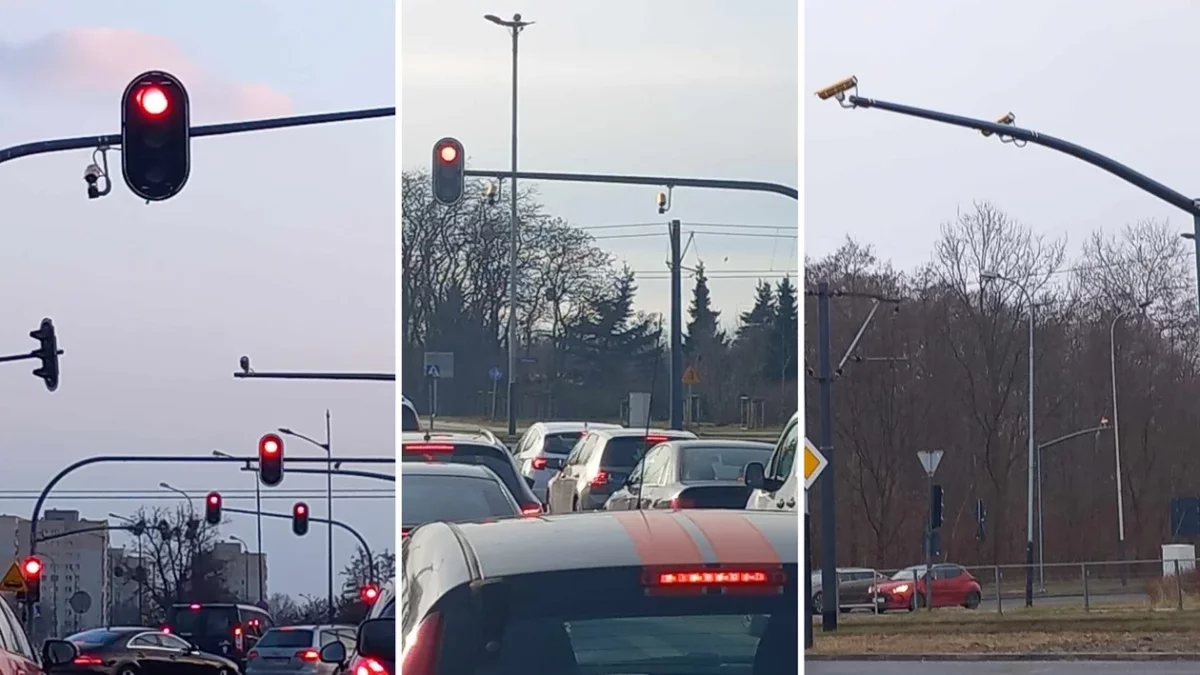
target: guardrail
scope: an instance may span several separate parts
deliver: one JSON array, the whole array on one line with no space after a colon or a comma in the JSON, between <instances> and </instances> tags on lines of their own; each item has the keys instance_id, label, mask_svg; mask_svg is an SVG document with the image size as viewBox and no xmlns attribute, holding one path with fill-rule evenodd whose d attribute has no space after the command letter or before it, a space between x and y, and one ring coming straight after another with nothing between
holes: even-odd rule
<instances>
[{"instance_id":1,"label":"guardrail","mask_svg":"<svg viewBox=\"0 0 1200 675\"><path fill-rule=\"evenodd\" d=\"M1200 559L1097 561L1050 563L1035 567L1034 606L1092 609L1142 607L1151 610L1178 609L1200 609ZM961 566L979 582L980 590L977 607L1001 613L1007 608L1024 607L1026 564ZM881 609L877 583L868 587L848 581L851 591L843 590L837 604L842 611L867 610L879 613ZM873 570L882 577L885 591L889 582L915 581L924 574L924 566L917 569ZM905 610L915 610L925 605L914 592ZM941 585L936 577L933 594L936 607L944 603L938 596L939 586L954 584L949 580ZM820 583L814 583L814 598L821 592ZM964 600L960 592L948 591L955 594L956 600ZM846 590L847 581L840 585Z\"/></svg>"}]
</instances>

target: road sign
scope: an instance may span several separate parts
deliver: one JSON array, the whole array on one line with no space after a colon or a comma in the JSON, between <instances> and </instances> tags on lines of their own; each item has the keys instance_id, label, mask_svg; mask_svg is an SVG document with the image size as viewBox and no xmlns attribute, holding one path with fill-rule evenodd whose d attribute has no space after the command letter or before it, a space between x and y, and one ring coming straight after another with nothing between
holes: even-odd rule
<instances>
[{"instance_id":1,"label":"road sign","mask_svg":"<svg viewBox=\"0 0 1200 675\"><path fill-rule=\"evenodd\" d=\"M0 581L0 591L25 593L28 589L24 577L17 562L13 562L3 577Z\"/></svg>"},{"instance_id":2,"label":"road sign","mask_svg":"<svg viewBox=\"0 0 1200 675\"><path fill-rule=\"evenodd\" d=\"M828 464L827 458L818 450L814 444L806 438L804 450L804 467L805 489L810 489L825 468Z\"/></svg>"},{"instance_id":3,"label":"road sign","mask_svg":"<svg viewBox=\"0 0 1200 675\"><path fill-rule=\"evenodd\" d=\"M935 450L933 451L921 451L917 453L921 463L928 476L932 479L945 452L941 450Z\"/></svg>"},{"instance_id":4,"label":"road sign","mask_svg":"<svg viewBox=\"0 0 1200 675\"><path fill-rule=\"evenodd\" d=\"M91 608L92 604L91 596L85 591L80 590L75 592L68 600L69 607L77 614L84 614Z\"/></svg>"},{"instance_id":5,"label":"road sign","mask_svg":"<svg viewBox=\"0 0 1200 675\"><path fill-rule=\"evenodd\" d=\"M440 371L439 367L435 364L428 364L425 369L425 373L427 377L438 378L440 377Z\"/></svg>"},{"instance_id":6,"label":"road sign","mask_svg":"<svg viewBox=\"0 0 1200 675\"><path fill-rule=\"evenodd\" d=\"M429 369L431 365L437 367L438 375L439 379L454 379L454 352L425 352L423 365L426 375L429 375Z\"/></svg>"},{"instance_id":7,"label":"road sign","mask_svg":"<svg viewBox=\"0 0 1200 675\"><path fill-rule=\"evenodd\" d=\"M682 377L682 383L686 385L694 385L700 383L700 376L697 370L690 365L685 371Z\"/></svg>"},{"instance_id":8,"label":"road sign","mask_svg":"<svg viewBox=\"0 0 1200 675\"><path fill-rule=\"evenodd\" d=\"M489 371L489 376L492 381L496 382L502 379L503 375L502 371L497 367L492 367Z\"/></svg>"}]
</instances>

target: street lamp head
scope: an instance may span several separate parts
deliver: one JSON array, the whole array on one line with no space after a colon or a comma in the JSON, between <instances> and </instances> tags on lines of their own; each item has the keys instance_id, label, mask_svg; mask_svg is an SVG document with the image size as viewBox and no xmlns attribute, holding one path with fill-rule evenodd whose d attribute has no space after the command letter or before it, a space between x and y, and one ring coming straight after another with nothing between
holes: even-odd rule
<instances>
[{"instance_id":1,"label":"street lamp head","mask_svg":"<svg viewBox=\"0 0 1200 675\"><path fill-rule=\"evenodd\" d=\"M280 427L282 428L277 428L277 431L282 434L287 435L294 435L294 432L288 428L284 428Z\"/></svg>"},{"instance_id":2,"label":"street lamp head","mask_svg":"<svg viewBox=\"0 0 1200 675\"><path fill-rule=\"evenodd\" d=\"M1181 232L1180 235L1182 238L1190 240L1195 240L1196 237L1194 233L1190 232Z\"/></svg>"},{"instance_id":3,"label":"street lamp head","mask_svg":"<svg viewBox=\"0 0 1200 675\"><path fill-rule=\"evenodd\" d=\"M497 16L492 14L487 14L483 17L488 21L498 25L505 25L505 22Z\"/></svg>"},{"instance_id":4,"label":"street lamp head","mask_svg":"<svg viewBox=\"0 0 1200 675\"><path fill-rule=\"evenodd\" d=\"M171 490L172 486L165 482L160 482L159 485L160 488Z\"/></svg>"}]
</instances>

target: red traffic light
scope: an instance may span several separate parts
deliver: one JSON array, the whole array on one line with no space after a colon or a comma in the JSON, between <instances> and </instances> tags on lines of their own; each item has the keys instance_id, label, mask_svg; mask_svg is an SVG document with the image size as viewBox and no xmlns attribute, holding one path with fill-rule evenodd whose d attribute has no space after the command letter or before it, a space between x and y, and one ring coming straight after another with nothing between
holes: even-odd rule
<instances>
[{"instance_id":1,"label":"red traffic light","mask_svg":"<svg viewBox=\"0 0 1200 675\"><path fill-rule=\"evenodd\" d=\"M215 506L219 506L221 502L221 498L219 494L214 492L207 495L207 500L209 504Z\"/></svg>"},{"instance_id":2,"label":"red traffic light","mask_svg":"<svg viewBox=\"0 0 1200 675\"><path fill-rule=\"evenodd\" d=\"M206 496L205 511L205 521L211 525L220 525L222 518L221 512L222 500L221 495L216 492L211 492Z\"/></svg>"},{"instance_id":3,"label":"red traffic light","mask_svg":"<svg viewBox=\"0 0 1200 675\"><path fill-rule=\"evenodd\" d=\"M369 605L374 603L379 598L379 590L375 585L369 584L363 587L360 592L360 595L363 602Z\"/></svg>"},{"instance_id":4,"label":"red traffic light","mask_svg":"<svg viewBox=\"0 0 1200 675\"><path fill-rule=\"evenodd\" d=\"M309 510L307 506L304 502L296 502L293 507L292 521L293 531L297 536L303 536L308 532L309 526Z\"/></svg>"},{"instance_id":5,"label":"red traffic light","mask_svg":"<svg viewBox=\"0 0 1200 675\"><path fill-rule=\"evenodd\" d=\"M148 86L136 92L135 99L140 109L147 114L153 116L158 116L166 112L170 106L169 100L166 94L160 87L154 86Z\"/></svg>"},{"instance_id":6,"label":"red traffic light","mask_svg":"<svg viewBox=\"0 0 1200 675\"><path fill-rule=\"evenodd\" d=\"M441 161L447 164L454 163L458 157L458 148L453 144L447 143L440 147L437 154Z\"/></svg>"},{"instance_id":7,"label":"red traffic light","mask_svg":"<svg viewBox=\"0 0 1200 675\"><path fill-rule=\"evenodd\" d=\"M22 564L21 569L23 576L27 579L37 579L40 575L43 569L43 564L39 558L35 557L28 557Z\"/></svg>"},{"instance_id":8,"label":"red traffic light","mask_svg":"<svg viewBox=\"0 0 1200 675\"><path fill-rule=\"evenodd\" d=\"M307 513L307 508L305 504L301 503L297 503L294 509L295 515L302 517Z\"/></svg>"},{"instance_id":9,"label":"red traffic light","mask_svg":"<svg viewBox=\"0 0 1200 675\"><path fill-rule=\"evenodd\" d=\"M260 439L259 446L259 454L265 456L273 456L282 452L283 442L281 438L275 434L266 434Z\"/></svg>"}]
</instances>

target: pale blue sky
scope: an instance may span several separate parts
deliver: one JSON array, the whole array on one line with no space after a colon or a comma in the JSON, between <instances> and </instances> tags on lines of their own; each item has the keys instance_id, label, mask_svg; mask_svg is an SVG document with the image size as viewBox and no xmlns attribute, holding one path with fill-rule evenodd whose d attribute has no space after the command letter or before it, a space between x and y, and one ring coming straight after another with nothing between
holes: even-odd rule
<instances>
[{"instance_id":1,"label":"pale blue sky","mask_svg":"<svg viewBox=\"0 0 1200 675\"><path fill-rule=\"evenodd\" d=\"M765 0L745 3L687 0L584 2L529 0L519 3L449 2L404 0L401 20L402 164L405 169L427 167L433 142L444 136L457 136L464 144L471 167L505 169L509 164L511 42L506 31L482 19L485 13L537 21L520 36L519 165L525 170L672 175L797 183L797 6L795 0ZM678 189L669 215L658 216L652 187L542 183L537 185L548 211L581 226L662 222L671 217L690 223L773 225L795 237L797 202L778 195ZM704 261L712 277L724 270L776 270L797 269L797 238L698 236L686 264ZM600 242L636 269L658 273L640 282L639 308L656 312L667 311L666 235ZM753 304L754 279L712 279L713 302L729 321Z\"/></svg>"},{"instance_id":2,"label":"pale blue sky","mask_svg":"<svg viewBox=\"0 0 1200 675\"><path fill-rule=\"evenodd\" d=\"M6 491L36 489L67 463L91 454L207 454L214 448L251 455L261 433L282 425L319 437L326 407L333 409L335 454L391 456L394 443L394 393L390 384L234 381L239 355L250 354L258 370L392 370L394 363L394 123L391 119L194 140L191 180L176 199L148 206L138 202L120 182L119 155L110 155L118 183L107 198L89 202L81 178L90 150L20 159L0 166L1 250L0 353L26 352L34 343L27 335L45 315L56 321L63 350L61 387L49 395L24 363L0 365L0 448L9 459L0 479L0 512L29 516L32 500L6 498ZM395 104L394 3L376 0L342 4L301 0L247 0L194 3L0 0L0 147L41 139L119 132L119 100L123 86L141 71L163 67L180 75L191 93L194 124ZM201 495L211 489L253 488L250 476L232 469L128 466L92 467L64 481L60 488L154 490L162 479ZM324 534L318 529L299 541L281 520L265 526L271 592L324 593ZM345 500L334 514L360 528L377 548L394 548L393 500ZM80 509L87 518L132 511L137 503L57 500L52 496L47 506ZM289 476L284 487L323 492L323 478ZM224 530L253 542L253 519L239 518ZM386 488L393 484L343 478L335 487ZM352 539L338 535L339 568L352 551ZM292 443L288 452L315 455L321 452ZM267 502L272 510L290 511L290 500ZM324 512L323 498L309 498L317 516Z\"/></svg>"},{"instance_id":3,"label":"pale blue sky","mask_svg":"<svg viewBox=\"0 0 1200 675\"><path fill-rule=\"evenodd\" d=\"M1182 230L1191 230L1190 218L1148 194L1076 159L1032 145L1019 149L971 131L874 110L840 110L834 101L819 101L811 92L852 74L860 78L860 95L991 120L1012 111L1019 125L1075 142L1113 157L1188 195L1200 191L1192 148L1200 147L1200 133L1188 86L1194 74L1195 26L1200 19L1200 5L1182 2L1124 2L1116 0L1016 0L999 4L977 0L924 0L918 4L880 0L810 1L806 15L806 253L817 257L831 252L849 233L906 269L929 260L941 223L953 219L957 208L983 198L1048 237L1066 236L1072 256L1095 228L1115 233L1124 225L1144 218L1168 219Z\"/></svg>"}]
</instances>

